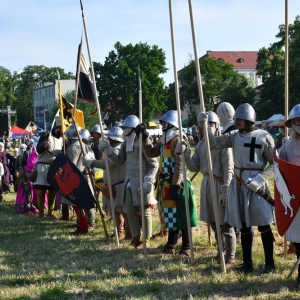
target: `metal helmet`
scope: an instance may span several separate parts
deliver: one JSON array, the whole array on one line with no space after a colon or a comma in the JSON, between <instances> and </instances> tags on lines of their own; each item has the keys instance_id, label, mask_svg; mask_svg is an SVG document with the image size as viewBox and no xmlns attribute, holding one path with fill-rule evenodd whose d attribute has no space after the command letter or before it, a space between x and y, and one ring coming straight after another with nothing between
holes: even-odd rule
<instances>
[{"instance_id":1,"label":"metal helmet","mask_svg":"<svg viewBox=\"0 0 300 300\"><path fill-rule=\"evenodd\" d=\"M122 142L124 141L123 136L123 130L119 127L112 127L108 132L106 136L112 139L113 140L117 141Z\"/></svg>"},{"instance_id":2,"label":"metal helmet","mask_svg":"<svg viewBox=\"0 0 300 300\"><path fill-rule=\"evenodd\" d=\"M65 136L69 139L77 140L78 138L74 124L73 124L67 129L68 130L64 132ZM81 129L81 127L77 125L76 124L78 132L80 133Z\"/></svg>"},{"instance_id":3,"label":"metal helmet","mask_svg":"<svg viewBox=\"0 0 300 300\"><path fill-rule=\"evenodd\" d=\"M162 116L163 117L159 119L159 122L163 122L163 121L168 123L172 125L177 128L179 128L178 119L178 115L176 110L171 110L167 112Z\"/></svg>"},{"instance_id":4,"label":"metal helmet","mask_svg":"<svg viewBox=\"0 0 300 300\"><path fill-rule=\"evenodd\" d=\"M297 104L297 105L293 107L288 116L288 120L285 122L285 126L289 127L290 129L292 126L292 119L294 119L300 117L300 104Z\"/></svg>"},{"instance_id":5,"label":"metal helmet","mask_svg":"<svg viewBox=\"0 0 300 300\"><path fill-rule=\"evenodd\" d=\"M138 117L134 115L130 115L126 117L124 121L120 126L122 128L126 127L135 128L140 122Z\"/></svg>"},{"instance_id":6,"label":"metal helmet","mask_svg":"<svg viewBox=\"0 0 300 300\"><path fill-rule=\"evenodd\" d=\"M97 124L93 126L91 133L95 132L101 134L100 127L100 126L101 125Z\"/></svg>"},{"instance_id":7,"label":"metal helmet","mask_svg":"<svg viewBox=\"0 0 300 300\"><path fill-rule=\"evenodd\" d=\"M245 104L240 105L237 109L235 113L234 118L235 120L238 119L246 120L251 122L254 123L256 122L256 114L254 109L249 103L245 103Z\"/></svg>"},{"instance_id":8,"label":"metal helmet","mask_svg":"<svg viewBox=\"0 0 300 300\"><path fill-rule=\"evenodd\" d=\"M219 117L220 121L220 124L223 126L225 126L229 120L232 121L234 117L235 111L235 110L231 104L227 102L222 102L224 103L220 103L217 109L217 113Z\"/></svg>"},{"instance_id":9,"label":"metal helmet","mask_svg":"<svg viewBox=\"0 0 300 300\"><path fill-rule=\"evenodd\" d=\"M81 129L80 134L81 139L84 140L89 141L91 136L89 131L86 129Z\"/></svg>"},{"instance_id":10,"label":"metal helmet","mask_svg":"<svg viewBox=\"0 0 300 300\"><path fill-rule=\"evenodd\" d=\"M208 111L208 117L207 121L208 123L212 122L216 123L216 128L219 128L220 126L220 122L219 118L217 114L211 111Z\"/></svg>"}]
</instances>

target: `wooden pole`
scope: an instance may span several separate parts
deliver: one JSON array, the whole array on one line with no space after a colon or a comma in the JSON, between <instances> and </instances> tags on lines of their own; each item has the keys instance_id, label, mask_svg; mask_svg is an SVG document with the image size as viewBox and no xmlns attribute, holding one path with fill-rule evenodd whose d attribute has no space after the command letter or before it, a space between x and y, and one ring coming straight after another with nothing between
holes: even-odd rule
<instances>
[{"instance_id":1,"label":"wooden pole","mask_svg":"<svg viewBox=\"0 0 300 300\"><path fill-rule=\"evenodd\" d=\"M139 133L139 157L140 177L140 188L141 206L141 210L143 234L143 252L146 257L147 255L146 239L145 232L145 214L144 210L145 206L144 204L143 185L143 173L142 162L143 150L142 137L142 133ZM140 71L140 67L138 64L138 80L139 110L139 118L141 124L142 122L142 93L141 82Z\"/></svg>"},{"instance_id":2,"label":"wooden pole","mask_svg":"<svg viewBox=\"0 0 300 300\"><path fill-rule=\"evenodd\" d=\"M176 64L175 39L174 36L173 23L172 4L172 0L169 0L170 27L171 31L172 52L173 56L173 66L174 72L175 86L176 104L178 117L179 131L180 142L183 143L183 135L181 117L181 111L179 93L178 77L177 73ZM187 183L186 185L187 178L185 170L185 164L184 153L181 154L182 163L183 177L184 189L185 201L186 211L186 215L188 231L188 236L190 248L190 255L191 253L190 259L192 265L194 262L194 257L191 226L190 213L188 196ZM184 222L184 220L181 221Z\"/></svg>"},{"instance_id":3,"label":"wooden pole","mask_svg":"<svg viewBox=\"0 0 300 300\"><path fill-rule=\"evenodd\" d=\"M224 257L223 252L223 248L221 236L220 224L218 210L218 205L216 196L215 189L213 174L212 162L211 158L210 147L207 125L206 127L204 123L203 129L205 140L208 165L209 176L210 186L212 194L213 203L217 234L218 246L221 259L221 264L223 272L226 273L226 269ZM204 100L203 95L201 75L200 69L200 65L198 59L196 36L194 22L193 13L192 0L189 0L189 7L191 26L193 42L195 62L196 68L198 87L200 103L201 112L205 112Z\"/></svg>"},{"instance_id":4,"label":"wooden pole","mask_svg":"<svg viewBox=\"0 0 300 300\"><path fill-rule=\"evenodd\" d=\"M87 46L88 53L91 71L91 74L96 98L96 102L98 117L100 128L101 136L104 140L104 136L102 122L100 107L98 99L98 93L97 91L95 78L93 65L91 55L87 30L84 16L83 12L83 8L82 1L80 0L81 7L82 13L82 18L84 27L85 35ZM113 202L113 197L111 181L110 172L106 150L105 151L105 162L109 189L110 199L111 208L113 208L114 207ZM112 212L112 216L114 225L114 230L117 246L118 248L119 246L119 242L115 216L114 212Z\"/></svg>"},{"instance_id":5,"label":"wooden pole","mask_svg":"<svg viewBox=\"0 0 300 300\"><path fill-rule=\"evenodd\" d=\"M288 0L285 0L285 120L287 120L289 111L288 112L289 106L289 85L288 81L289 77L289 34L288 13ZM286 233L284 236L284 257L286 260L287 256L287 244ZM288 127L285 126L285 137L289 136L288 135Z\"/></svg>"}]
</instances>

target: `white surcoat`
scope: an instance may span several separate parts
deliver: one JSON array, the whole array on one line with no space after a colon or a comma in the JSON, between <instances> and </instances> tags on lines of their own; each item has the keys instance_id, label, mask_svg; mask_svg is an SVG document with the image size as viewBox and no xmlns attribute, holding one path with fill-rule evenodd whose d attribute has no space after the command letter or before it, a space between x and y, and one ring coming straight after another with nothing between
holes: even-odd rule
<instances>
[{"instance_id":1,"label":"white surcoat","mask_svg":"<svg viewBox=\"0 0 300 300\"><path fill-rule=\"evenodd\" d=\"M266 193L270 194L268 187L267 180L273 176L273 153L274 143L273 139L269 133L263 130L258 129L248 132L240 133L237 129L219 137L214 137L210 132L209 137L212 148L220 149L232 147L235 167L233 172L245 181L249 178L253 178L259 173L265 178L265 182L262 187ZM246 223L246 227L255 226L262 226L270 224L274 222L273 211L273 207L259 195L241 184L234 178L231 182L228 192L226 209L225 214L225 221L229 223L232 227L242 228L242 223ZM266 168L268 162L269 166Z\"/></svg>"}]
</instances>

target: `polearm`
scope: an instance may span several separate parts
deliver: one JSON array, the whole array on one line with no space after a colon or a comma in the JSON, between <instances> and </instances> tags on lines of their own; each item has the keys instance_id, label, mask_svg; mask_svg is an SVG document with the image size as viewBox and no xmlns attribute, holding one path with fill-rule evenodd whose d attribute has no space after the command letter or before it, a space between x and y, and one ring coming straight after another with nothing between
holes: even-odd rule
<instances>
[{"instance_id":1,"label":"polearm","mask_svg":"<svg viewBox=\"0 0 300 300\"><path fill-rule=\"evenodd\" d=\"M175 88L176 104L178 117L179 131L180 142L183 143L183 135L181 119L181 111L179 95L178 77L177 73L176 64L176 57L174 37L173 22L172 4L172 0L169 0L170 27L171 31L172 52L173 56L173 66L174 72ZM182 153L181 156L183 173L184 193L185 197L186 215L187 227L188 231L188 235L191 257L190 255L191 264L195 263L194 262L194 256L192 238L191 224L190 215L188 196L187 183L186 185L187 178L185 170L185 162L184 153ZM186 222L182 219L182 223Z\"/></svg>"},{"instance_id":2,"label":"polearm","mask_svg":"<svg viewBox=\"0 0 300 300\"><path fill-rule=\"evenodd\" d=\"M289 62L289 39L288 41L289 36L289 32L288 15L288 0L285 0L285 120L289 119L288 118L288 109L289 105L288 101L289 95L289 87L288 83L289 73L289 66L288 68ZM287 244L286 233L284 236L284 257L286 260L287 256ZM288 128L289 127L285 126L285 137L288 137Z\"/></svg>"},{"instance_id":3,"label":"polearm","mask_svg":"<svg viewBox=\"0 0 300 300\"><path fill-rule=\"evenodd\" d=\"M217 207L217 203L215 190L213 173L211 155L210 150L210 146L208 134L208 129L206 125L207 124L203 124L203 128L206 145L206 149L209 175L210 187L212 194L214 212L216 225L217 233L218 246L221 260L222 271L226 274L226 269L223 252L223 247L222 243L219 216ZM193 13L192 0L189 0L189 7L191 26L193 42L194 53L196 69L198 86L199 95L201 112L205 112L204 100L203 95L201 75L200 69L200 65L198 59L197 47L195 30L194 25Z\"/></svg>"},{"instance_id":4,"label":"polearm","mask_svg":"<svg viewBox=\"0 0 300 300\"><path fill-rule=\"evenodd\" d=\"M87 46L88 53L91 71L91 74L93 82L94 90L96 98L96 102L98 117L102 139L104 138L104 134L103 131L101 113L98 98L98 93L97 91L93 65L90 51L88 35L84 16L83 9L82 0L80 0L81 9L82 13L82 18L84 27L85 35ZM107 175L110 198L111 209L112 208L113 210L113 197L111 181L110 172L108 161L107 153L105 149L105 163ZM114 232L116 240L117 246L118 248L119 246L119 242L115 215L113 211L112 210L112 215L114 226Z\"/></svg>"},{"instance_id":5,"label":"polearm","mask_svg":"<svg viewBox=\"0 0 300 300\"><path fill-rule=\"evenodd\" d=\"M139 133L139 156L140 176L140 188L141 206L141 210L143 234L143 252L146 257L147 254L145 230L145 214L144 210L145 204L144 206L143 185L143 175L142 160L143 150L142 137L142 133ZM141 84L140 69L140 65L138 65L138 88L139 108L139 118L141 124L142 122L142 89Z\"/></svg>"}]
</instances>

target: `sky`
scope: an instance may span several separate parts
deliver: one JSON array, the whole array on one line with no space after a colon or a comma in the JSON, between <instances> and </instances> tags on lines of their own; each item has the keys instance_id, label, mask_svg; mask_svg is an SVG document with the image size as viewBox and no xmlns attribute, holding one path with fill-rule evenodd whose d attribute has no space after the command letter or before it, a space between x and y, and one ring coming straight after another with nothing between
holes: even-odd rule
<instances>
[{"instance_id":1,"label":"sky","mask_svg":"<svg viewBox=\"0 0 300 300\"><path fill-rule=\"evenodd\" d=\"M43 65L47 67L59 67L68 72L76 73L77 48L84 30L79 0L2 0L0 11L0 65L12 71L22 71L27 65ZM156 45L165 52L168 72L162 76L166 85L174 81L174 70L171 39L169 4L169 0L82 0L92 60L103 64L110 51L114 50L115 43L119 42L124 46L128 44L146 43L151 46ZM278 26L285 23L285 0L192 0L196 38L197 52L199 57L203 56L207 50L222 51L257 51L263 47L268 47L271 43L276 42L276 35L279 31ZM172 0L176 71L182 69L194 55L192 35L188 0ZM289 23L293 23L296 15L300 15L300 0L288 0ZM83 47L87 62L88 54L85 39Z\"/></svg>"}]
</instances>

